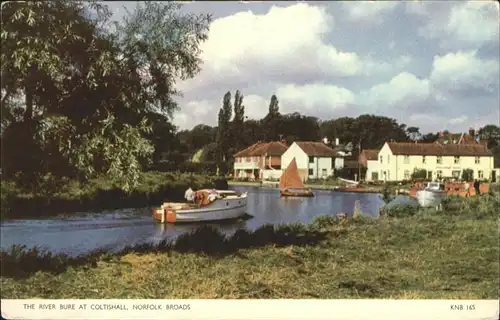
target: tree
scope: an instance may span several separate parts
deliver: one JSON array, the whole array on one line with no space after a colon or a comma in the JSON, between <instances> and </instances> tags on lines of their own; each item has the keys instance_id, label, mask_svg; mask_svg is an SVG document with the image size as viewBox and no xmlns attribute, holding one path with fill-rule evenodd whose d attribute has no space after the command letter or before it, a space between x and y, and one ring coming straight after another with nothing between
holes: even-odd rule
<instances>
[{"instance_id":1,"label":"tree","mask_svg":"<svg viewBox=\"0 0 500 320\"><path fill-rule=\"evenodd\" d=\"M234 118L232 122L232 132L233 142L231 148L232 152L239 150L244 146L242 143L242 137L244 125L245 112L245 108L243 104L243 96L238 89L235 94L234 101Z\"/></svg>"},{"instance_id":2,"label":"tree","mask_svg":"<svg viewBox=\"0 0 500 320\"><path fill-rule=\"evenodd\" d=\"M175 79L193 77L199 70L199 44L206 39L210 17L180 14L178 3L149 3L139 7L116 26L116 32L112 33L103 26L109 24L110 14L106 7L97 2L65 1L46 2L10 2L2 6L2 61L9 61L2 65L2 110L7 112L9 120L2 122L3 142L11 137L22 138L23 153L32 156L16 159L11 152L4 152L2 160L15 164L24 161L27 165L7 168L10 175L16 172L33 173L56 172L65 176L73 171L77 176L87 178L99 173L122 178L126 190L137 182L142 160L149 159L154 150L150 142L145 137L150 134L154 122L151 113L170 115L176 107L171 96L178 93L175 88ZM14 115L20 110L12 101L21 96L25 96L22 120ZM62 159L71 170L57 172Z\"/></svg>"},{"instance_id":3,"label":"tree","mask_svg":"<svg viewBox=\"0 0 500 320\"><path fill-rule=\"evenodd\" d=\"M267 141L273 141L278 139L280 134L281 125L280 121L281 119L281 115L279 111L279 101L276 95L273 94L271 97L267 115L266 115L262 121L262 124L264 132L264 139Z\"/></svg>"},{"instance_id":4,"label":"tree","mask_svg":"<svg viewBox=\"0 0 500 320\"><path fill-rule=\"evenodd\" d=\"M219 111L218 118L217 139L216 137L217 149L217 169L218 173L219 173L224 164L223 172L227 171L226 159L229 157L228 150L230 138L230 126L229 126L232 115L231 94L229 91L223 96L223 104Z\"/></svg>"},{"instance_id":5,"label":"tree","mask_svg":"<svg viewBox=\"0 0 500 320\"><path fill-rule=\"evenodd\" d=\"M482 141L483 140L487 140L488 144L488 148L491 149L497 146L500 146L500 127L499 127L495 125L486 125L478 130L478 134Z\"/></svg>"},{"instance_id":6,"label":"tree","mask_svg":"<svg viewBox=\"0 0 500 320\"><path fill-rule=\"evenodd\" d=\"M421 140L422 136L420 132L418 127L411 126L407 128L406 127L406 132L410 140L415 141Z\"/></svg>"}]
</instances>

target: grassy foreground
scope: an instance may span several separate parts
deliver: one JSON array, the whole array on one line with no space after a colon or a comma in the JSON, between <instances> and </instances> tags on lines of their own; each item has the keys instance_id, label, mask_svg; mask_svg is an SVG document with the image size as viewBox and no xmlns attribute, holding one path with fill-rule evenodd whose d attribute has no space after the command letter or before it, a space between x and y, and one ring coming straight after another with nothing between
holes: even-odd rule
<instances>
[{"instance_id":1,"label":"grassy foreground","mask_svg":"<svg viewBox=\"0 0 500 320\"><path fill-rule=\"evenodd\" d=\"M86 211L141 207L149 206L154 203L160 203L166 200L182 200L186 189L190 186L194 189L212 186L216 178L211 176L176 173L156 172L146 172L141 175L138 186L128 193L117 187L119 182L102 178L94 179L85 184L74 180L66 181L50 181L40 186L36 192L23 190L17 187L15 183L1 180L1 218L17 218L50 215L66 212Z\"/></svg>"},{"instance_id":2,"label":"grassy foreground","mask_svg":"<svg viewBox=\"0 0 500 320\"><path fill-rule=\"evenodd\" d=\"M330 217L320 217L312 225L265 226L252 233L241 230L228 240L212 229L202 229L192 234L183 236L174 244L164 243L157 247L144 246L127 249L118 254L99 252L73 259L61 255L55 256L36 250L27 251L17 248L1 253L2 275L1 280L2 298L233 298L316 298L497 299L499 295L498 197L486 195L478 198L446 200L444 212L408 207L394 207L386 210L380 219L372 219L357 215L352 219L338 221Z\"/></svg>"}]
</instances>

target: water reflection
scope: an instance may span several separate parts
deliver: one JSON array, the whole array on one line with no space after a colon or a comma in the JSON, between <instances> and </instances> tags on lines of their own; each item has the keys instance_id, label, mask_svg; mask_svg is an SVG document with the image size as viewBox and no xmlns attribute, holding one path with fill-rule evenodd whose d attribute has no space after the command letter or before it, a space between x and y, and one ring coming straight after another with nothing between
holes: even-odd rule
<instances>
[{"instance_id":1,"label":"water reflection","mask_svg":"<svg viewBox=\"0 0 500 320\"><path fill-rule=\"evenodd\" d=\"M202 224L161 225L153 222L151 215L152 208L116 210L98 213L83 213L60 216L48 219L32 219L3 221L1 228L1 247L5 248L15 244L22 244L29 247L40 246L56 252L63 252L75 255L99 248L117 250L127 246L145 243L156 243L166 239L172 239L181 234L193 231ZM311 222L315 217L322 215L334 215L339 212L345 212L347 216L352 215L355 201L358 200L362 212L367 215L378 216L379 209L383 202L378 195L366 194L343 193L317 190L314 198L304 198L280 197L278 189L266 188L246 188L241 187L233 189L241 191L248 191L247 213L254 217L250 219L208 224L228 235L232 235L237 230L243 228L253 230L265 224L274 224L300 222L305 223Z\"/></svg>"}]
</instances>

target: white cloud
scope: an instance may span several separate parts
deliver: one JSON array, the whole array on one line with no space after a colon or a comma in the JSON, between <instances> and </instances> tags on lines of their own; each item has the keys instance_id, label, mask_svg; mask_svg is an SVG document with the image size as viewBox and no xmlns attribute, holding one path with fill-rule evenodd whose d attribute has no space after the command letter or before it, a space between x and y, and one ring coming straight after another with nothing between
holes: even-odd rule
<instances>
[{"instance_id":1,"label":"white cloud","mask_svg":"<svg viewBox=\"0 0 500 320\"><path fill-rule=\"evenodd\" d=\"M400 3L396 1L357 1L355 2L343 2L344 7L348 10L349 18L356 21L364 21L375 22L380 23L382 20L382 16L388 14L394 10Z\"/></svg>"},{"instance_id":2,"label":"white cloud","mask_svg":"<svg viewBox=\"0 0 500 320\"><path fill-rule=\"evenodd\" d=\"M333 75L349 76L361 72L361 62L356 53L341 52L325 42L323 38L333 27L333 19L322 7L312 6L305 3L299 3L285 8L272 6L267 14L259 15L249 11L237 13L233 15L215 20L211 25L208 41L202 45L203 52L202 57L208 67L217 72L237 72L250 66L259 72L272 69L272 72L281 72L295 74L316 72L321 71ZM309 58L306 64L303 59L304 55Z\"/></svg>"},{"instance_id":3,"label":"white cloud","mask_svg":"<svg viewBox=\"0 0 500 320\"><path fill-rule=\"evenodd\" d=\"M446 122L452 125L454 125L466 123L466 122L469 118L467 116L464 115L450 119Z\"/></svg>"},{"instance_id":4,"label":"white cloud","mask_svg":"<svg viewBox=\"0 0 500 320\"><path fill-rule=\"evenodd\" d=\"M461 51L454 53L449 53L443 56L434 56L433 67L430 77L433 85L447 91L457 91L471 89L477 89L491 92L498 88L499 78L499 62L494 60L482 60L477 57L476 51Z\"/></svg>"},{"instance_id":5,"label":"white cloud","mask_svg":"<svg viewBox=\"0 0 500 320\"><path fill-rule=\"evenodd\" d=\"M443 2L439 3L414 1L407 3L407 11L416 14L427 19L426 25L420 28L418 32L422 36L431 39L438 39L442 41L442 45L446 46L450 46L453 41L461 43L464 45L476 45L485 43L498 41L499 35L499 10L498 3L494 1L472 1L456 3L449 5Z\"/></svg>"},{"instance_id":6,"label":"white cloud","mask_svg":"<svg viewBox=\"0 0 500 320\"><path fill-rule=\"evenodd\" d=\"M332 85L322 84L310 84L301 86L292 84L288 84L277 89L276 93L282 103L281 102L281 107L285 113L292 112L306 112L310 113L315 111L314 109L319 106L330 109L324 111L329 111L343 108L355 102L355 94L349 90Z\"/></svg>"},{"instance_id":7,"label":"white cloud","mask_svg":"<svg viewBox=\"0 0 500 320\"><path fill-rule=\"evenodd\" d=\"M402 107L422 101L428 98L430 94L430 90L429 81L426 79L421 80L411 73L403 72L392 78L389 82L378 84L360 94L360 103L370 106L376 106L386 108L398 106Z\"/></svg>"}]
</instances>

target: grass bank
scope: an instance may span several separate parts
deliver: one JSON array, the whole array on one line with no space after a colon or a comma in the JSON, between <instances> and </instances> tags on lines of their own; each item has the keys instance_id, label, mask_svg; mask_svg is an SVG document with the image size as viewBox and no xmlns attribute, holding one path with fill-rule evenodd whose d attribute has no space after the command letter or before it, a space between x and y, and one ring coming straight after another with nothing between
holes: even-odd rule
<instances>
[{"instance_id":1,"label":"grass bank","mask_svg":"<svg viewBox=\"0 0 500 320\"><path fill-rule=\"evenodd\" d=\"M144 207L167 200L182 200L186 189L190 186L194 189L213 186L216 177L190 174L156 172L146 172L141 175L138 186L128 193L117 187L118 181L101 178L91 180L86 184L75 181L58 181L40 188L39 193L28 192L17 187L13 182L1 181L1 219L9 218L36 217L66 212L89 211L95 211L124 208Z\"/></svg>"},{"instance_id":2,"label":"grass bank","mask_svg":"<svg viewBox=\"0 0 500 320\"><path fill-rule=\"evenodd\" d=\"M206 228L180 238L175 244L164 243L157 247L144 246L127 249L117 254L98 252L74 259L61 255L56 256L36 250L17 248L0 254L2 267L2 298L254 298L315 298L498 299L499 273L498 214L499 198L487 196L465 199L449 198L445 204L445 211L440 212L404 206L388 209L380 219L372 219L357 215L352 219L338 221L330 217L320 217L312 225L265 226L254 232L238 231L232 238L226 238L212 229Z\"/></svg>"}]
</instances>

